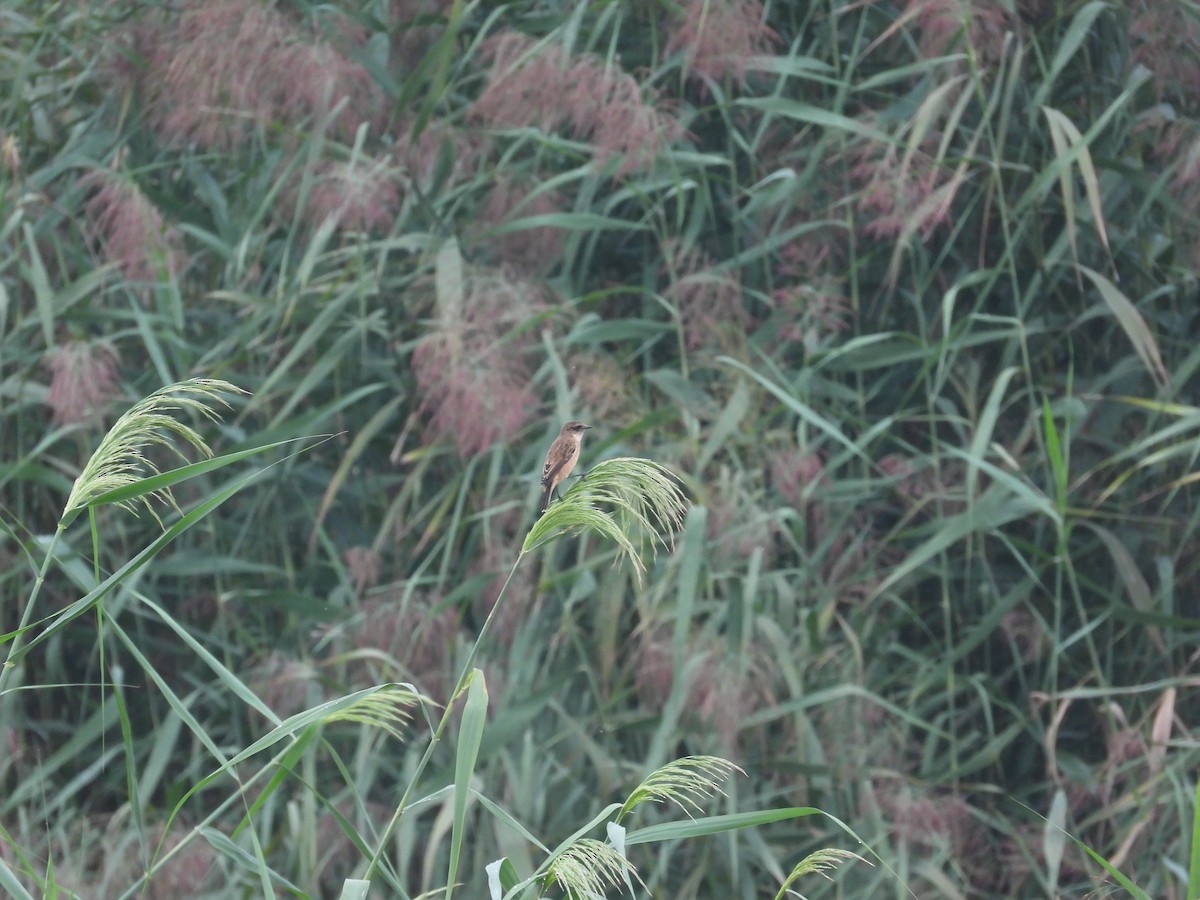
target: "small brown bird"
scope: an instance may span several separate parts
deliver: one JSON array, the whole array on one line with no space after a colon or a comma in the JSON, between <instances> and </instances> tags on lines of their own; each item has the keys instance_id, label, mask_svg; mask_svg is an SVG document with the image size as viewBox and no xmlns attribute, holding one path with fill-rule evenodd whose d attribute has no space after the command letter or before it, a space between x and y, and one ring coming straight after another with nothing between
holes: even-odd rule
<instances>
[{"instance_id":1,"label":"small brown bird","mask_svg":"<svg viewBox=\"0 0 1200 900\"><path fill-rule=\"evenodd\" d=\"M547 452L544 463L541 481L544 491L541 506L541 513L545 512L549 505L552 493L563 480L568 477L575 467L579 457L583 432L591 427L579 421L570 421L565 424Z\"/></svg>"}]
</instances>

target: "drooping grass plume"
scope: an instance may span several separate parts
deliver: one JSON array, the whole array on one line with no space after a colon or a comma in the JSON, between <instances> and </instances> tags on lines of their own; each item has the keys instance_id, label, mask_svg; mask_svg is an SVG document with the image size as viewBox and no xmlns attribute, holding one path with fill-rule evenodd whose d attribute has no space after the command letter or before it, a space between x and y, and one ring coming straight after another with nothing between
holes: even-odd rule
<instances>
[{"instance_id":1,"label":"drooping grass plume","mask_svg":"<svg viewBox=\"0 0 1200 900\"><path fill-rule=\"evenodd\" d=\"M617 816L618 822L644 801L673 802L690 815L692 809L700 811L696 799L723 793L719 784L733 772L746 774L740 767L720 757L700 755L684 757L667 763L649 775L628 797Z\"/></svg>"},{"instance_id":2,"label":"drooping grass plume","mask_svg":"<svg viewBox=\"0 0 1200 900\"><path fill-rule=\"evenodd\" d=\"M221 380L196 378L164 387L138 402L117 420L87 462L73 484L55 533L47 549L34 586L25 604L8 655L9 664L0 668L0 694L4 688L12 660L16 658L48 571L55 558L58 540L82 509L111 502L133 510L133 500L140 498L156 519L148 497L154 495L167 502L172 502L168 480L155 481L160 471L147 457L147 450L157 445L170 448L183 456L170 437L178 437L205 455L211 456L211 450L197 431L173 416L184 411L193 411L210 420L216 420L215 405L227 405L221 393L246 393L236 386ZM98 546L98 532L94 518L91 523L93 546ZM100 582L98 565L94 577Z\"/></svg>"},{"instance_id":3,"label":"drooping grass plume","mask_svg":"<svg viewBox=\"0 0 1200 900\"><path fill-rule=\"evenodd\" d=\"M137 403L119 418L103 439L76 479L63 511L64 524L68 523L74 514L109 492L135 484L149 473L159 474L159 469L148 459L147 452L153 446L164 446L180 452L171 438L179 438L206 456L212 456L212 451L197 431L176 416L189 410L215 422L217 418L214 408L217 404L228 406L221 393L246 393L241 389L225 381L195 378L161 388ZM169 490L165 488L148 492L165 502L174 504ZM133 498L114 501L120 506L133 511ZM144 494L141 498L149 511L155 512Z\"/></svg>"},{"instance_id":4,"label":"drooping grass plume","mask_svg":"<svg viewBox=\"0 0 1200 900\"><path fill-rule=\"evenodd\" d=\"M357 723L379 728L398 740L402 740L401 728L411 719L410 709L419 702L422 698L407 687L399 685L387 685L373 692L365 692L352 704L327 716L326 722L344 721Z\"/></svg>"},{"instance_id":5,"label":"drooping grass plume","mask_svg":"<svg viewBox=\"0 0 1200 900\"><path fill-rule=\"evenodd\" d=\"M68 340L50 349L45 358L45 365L52 375L47 398L55 423L62 425L95 421L117 395L119 356L113 344L105 340Z\"/></svg>"},{"instance_id":6,"label":"drooping grass plume","mask_svg":"<svg viewBox=\"0 0 1200 900\"><path fill-rule=\"evenodd\" d=\"M811 853L802 860L793 868L775 896L775 900L781 900L785 897L791 895L790 886L806 875L814 873L824 874L828 871L835 868L847 859L854 859L872 865L869 861L852 852L836 848L824 848Z\"/></svg>"},{"instance_id":7,"label":"drooping grass plume","mask_svg":"<svg viewBox=\"0 0 1200 900\"><path fill-rule=\"evenodd\" d=\"M566 848L562 854L551 863L546 877L548 882L556 884L565 890L568 897L575 898L605 897L607 887L620 887L625 873L636 874L631 864L610 844L592 838L582 838Z\"/></svg>"},{"instance_id":8,"label":"drooping grass plume","mask_svg":"<svg viewBox=\"0 0 1200 900\"><path fill-rule=\"evenodd\" d=\"M647 532L669 542L681 526L688 507L687 499L667 468L650 460L618 457L598 464L540 517L527 534L522 550L462 664L461 673L425 753L419 761L367 868L368 877L373 873L388 838L406 809L410 795L432 757L432 752L449 722L455 699L468 688L474 663L521 561L527 553L563 534L589 528L616 543L622 556L628 556L640 578L646 568L634 540ZM702 792L702 778L695 778L690 789L692 793ZM603 851L596 851L602 854L594 860L605 872ZM575 870L572 866L584 864L567 862L567 879ZM670 792L672 785L660 782L657 789ZM687 791L670 796L677 801ZM579 851L584 859L591 859L587 852ZM712 768L712 763L706 762L701 768ZM681 780L674 788L683 791Z\"/></svg>"},{"instance_id":9,"label":"drooping grass plume","mask_svg":"<svg viewBox=\"0 0 1200 900\"><path fill-rule=\"evenodd\" d=\"M618 546L619 558L629 558L639 578L645 573L645 565L635 541L640 535L650 534L669 543L681 526L688 507L687 499L667 468L651 460L623 457L603 461L591 469L538 519L527 535L521 551L523 555L562 534L590 529Z\"/></svg>"},{"instance_id":10,"label":"drooping grass plume","mask_svg":"<svg viewBox=\"0 0 1200 900\"><path fill-rule=\"evenodd\" d=\"M87 233L104 248L105 257L116 265L127 280L143 286L151 284L161 277L174 275L181 268L184 257L179 231L166 221L162 213L146 195L131 175L122 171L119 160L114 169L97 170L85 179L87 185L96 187L96 192L87 205ZM124 157L125 153L118 153L118 160Z\"/></svg>"}]
</instances>

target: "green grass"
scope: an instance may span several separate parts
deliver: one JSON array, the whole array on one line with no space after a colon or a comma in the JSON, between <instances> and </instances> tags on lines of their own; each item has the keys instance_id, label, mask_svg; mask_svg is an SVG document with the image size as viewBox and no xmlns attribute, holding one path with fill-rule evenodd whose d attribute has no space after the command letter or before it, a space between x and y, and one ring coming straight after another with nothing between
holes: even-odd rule
<instances>
[{"instance_id":1,"label":"green grass","mask_svg":"<svg viewBox=\"0 0 1200 900\"><path fill-rule=\"evenodd\" d=\"M1197 239L1195 12L1190 3L773 3L753 23L722 17L757 3L586 4L557 13L540 4L313 4L223 0L171 9L44 3L6 14L0 98L0 658L0 885L13 896L342 895L785 897L1200 896L1194 700L1198 562ZM537 517L537 466L562 421L595 425L564 498Z\"/></svg>"}]
</instances>

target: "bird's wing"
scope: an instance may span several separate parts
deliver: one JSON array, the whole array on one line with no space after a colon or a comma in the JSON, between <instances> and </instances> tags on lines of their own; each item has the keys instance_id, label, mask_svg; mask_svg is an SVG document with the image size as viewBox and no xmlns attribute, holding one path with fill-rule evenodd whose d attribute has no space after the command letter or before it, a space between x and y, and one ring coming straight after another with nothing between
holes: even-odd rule
<instances>
[{"instance_id":1,"label":"bird's wing","mask_svg":"<svg viewBox=\"0 0 1200 900\"><path fill-rule=\"evenodd\" d=\"M572 446L566 455L553 460L548 459L544 466L541 484L545 486L552 483L555 475L573 461L578 451L578 447Z\"/></svg>"}]
</instances>

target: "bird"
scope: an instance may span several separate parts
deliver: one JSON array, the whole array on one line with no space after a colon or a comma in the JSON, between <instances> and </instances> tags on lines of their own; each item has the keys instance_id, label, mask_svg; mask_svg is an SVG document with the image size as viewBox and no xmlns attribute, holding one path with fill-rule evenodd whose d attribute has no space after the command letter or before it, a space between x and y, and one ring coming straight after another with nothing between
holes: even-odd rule
<instances>
[{"instance_id":1,"label":"bird","mask_svg":"<svg viewBox=\"0 0 1200 900\"><path fill-rule=\"evenodd\" d=\"M583 432L592 427L579 421L568 421L548 449L545 459L540 482L544 489L540 512L544 513L548 508L552 493L563 480L568 477L575 467L579 457Z\"/></svg>"}]
</instances>

